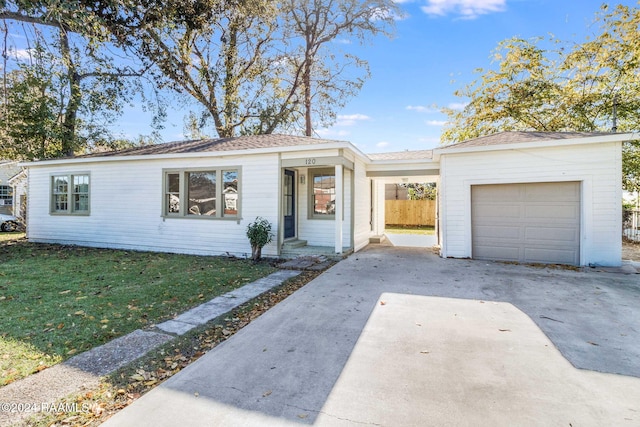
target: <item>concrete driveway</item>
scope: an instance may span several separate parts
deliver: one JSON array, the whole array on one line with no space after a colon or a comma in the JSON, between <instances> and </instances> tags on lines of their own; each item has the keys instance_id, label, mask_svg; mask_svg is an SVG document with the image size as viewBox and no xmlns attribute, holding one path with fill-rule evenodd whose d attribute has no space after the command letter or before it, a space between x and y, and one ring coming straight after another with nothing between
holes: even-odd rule
<instances>
[{"instance_id":1,"label":"concrete driveway","mask_svg":"<svg viewBox=\"0 0 640 427\"><path fill-rule=\"evenodd\" d=\"M550 425L640 425L640 276L531 267L467 260L442 259L424 249L372 246L342 261L213 350L109 420L107 426L212 425L216 426L277 425Z\"/></svg>"}]
</instances>

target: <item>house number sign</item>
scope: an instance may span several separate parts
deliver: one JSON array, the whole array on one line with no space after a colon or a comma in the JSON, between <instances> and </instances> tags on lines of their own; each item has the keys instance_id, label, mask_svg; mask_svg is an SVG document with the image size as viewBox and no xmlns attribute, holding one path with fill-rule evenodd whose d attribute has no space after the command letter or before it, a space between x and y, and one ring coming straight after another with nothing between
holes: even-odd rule
<instances>
[{"instance_id":1,"label":"house number sign","mask_svg":"<svg viewBox=\"0 0 640 427\"><path fill-rule=\"evenodd\" d=\"M306 158L305 161L305 165L315 165L316 163L316 158Z\"/></svg>"}]
</instances>

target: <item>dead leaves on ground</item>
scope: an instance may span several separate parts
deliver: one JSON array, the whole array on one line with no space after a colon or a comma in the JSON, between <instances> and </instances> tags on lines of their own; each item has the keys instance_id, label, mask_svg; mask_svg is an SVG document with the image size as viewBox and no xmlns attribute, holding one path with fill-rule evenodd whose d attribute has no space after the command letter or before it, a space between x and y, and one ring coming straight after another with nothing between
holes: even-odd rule
<instances>
[{"instance_id":1,"label":"dead leaves on ground","mask_svg":"<svg viewBox=\"0 0 640 427\"><path fill-rule=\"evenodd\" d=\"M74 413L65 413L53 414L54 419L48 418L47 425L64 426L97 426L111 416L130 404L142 395L181 370L221 342L229 338L239 330L320 274L316 272L304 272L299 276L241 306L233 311L220 322L194 336L179 338L169 344L174 348L167 347L132 370L120 372L112 383L104 382L96 389L77 396L73 400L79 408L90 408L90 410ZM263 397L267 397L271 394L271 390L265 392ZM299 418L307 418L305 413ZM200 395L196 391L195 396Z\"/></svg>"}]
</instances>

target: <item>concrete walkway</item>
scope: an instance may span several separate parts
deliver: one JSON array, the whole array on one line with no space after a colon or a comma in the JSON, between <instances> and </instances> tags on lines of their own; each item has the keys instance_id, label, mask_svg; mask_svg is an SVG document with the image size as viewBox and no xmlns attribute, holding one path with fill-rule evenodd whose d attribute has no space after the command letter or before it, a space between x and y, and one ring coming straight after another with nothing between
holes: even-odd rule
<instances>
[{"instance_id":1,"label":"concrete walkway","mask_svg":"<svg viewBox=\"0 0 640 427\"><path fill-rule=\"evenodd\" d=\"M101 377L109 374L143 356L155 348L186 332L228 312L289 279L298 275L301 271L289 270L279 270L269 275L213 299L190 310L171 320L162 323L150 330L137 330L103 345L73 357L62 363L0 388L0 404L34 404L36 408L46 404L53 405L57 400L84 389L89 389L98 385ZM10 425L33 414L27 411L14 412L0 411L0 425Z\"/></svg>"},{"instance_id":2,"label":"concrete walkway","mask_svg":"<svg viewBox=\"0 0 640 427\"><path fill-rule=\"evenodd\" d=\"M395 233L386 232L384 233L388 240L393 246L404 247L413 247L430 248L438 244L438 240L436 235Z\"/></svg>"},{"instance_id":3,"label":"concrete walkway","mask_svg":"<svg viewBox=\"0 0 640 427\"><path fill-rule=\"evenodd\" d=\"M341 425L627 425L640 425L640 275L541 268L466 260L441 259L426 250L378 246L366 249L337 264L216 348L112 418L105 426L164 426Z\"/></svg>"}]
</instances>

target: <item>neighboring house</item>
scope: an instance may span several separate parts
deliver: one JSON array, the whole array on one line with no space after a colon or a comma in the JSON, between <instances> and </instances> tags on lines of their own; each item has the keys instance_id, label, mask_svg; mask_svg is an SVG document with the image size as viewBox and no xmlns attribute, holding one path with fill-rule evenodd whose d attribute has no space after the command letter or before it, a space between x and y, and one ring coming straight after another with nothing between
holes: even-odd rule
<instances>
[{"instance_id":1,"label":"neighboring house","mask_svg":"<svg viewBox=\"0 0 640 427\"><path fill-rule=\"evenodd\" d=\"M20 201L25 199L26 189L26 174L16 161L0 160L0 214L4 214L13 215L18 217L22 217L21 206Z\"/></svg>"},{"instance_id":2,"label":"neighboring house","mask_svg":"<svg viewBox=\"0 0 640 427\"><path fill-rule=\"evenodd\" d=\"M621 143L634 137L630 134L506 132L437 149L365 155L349 142L280 135L266 135L161 144L114 152L29 163L28 238L36 242L55 242L91 246L213 255L224 254L247 256L252 252L246 234L247 225L261 215L273 225L274 239L263 251L264 256L292 256L298 247L301 253L345 253L362 249L375 237L384 233L385 184L408 182L437 182L439 186L439 217L437 227L441 256L582 265L619 265L621 261Z\"/></svg>"}]
</instances>

